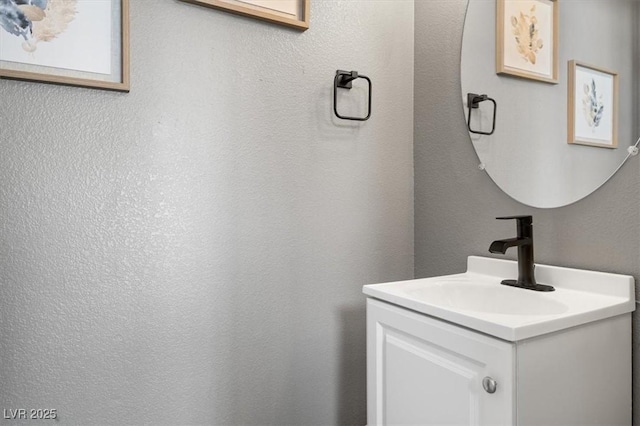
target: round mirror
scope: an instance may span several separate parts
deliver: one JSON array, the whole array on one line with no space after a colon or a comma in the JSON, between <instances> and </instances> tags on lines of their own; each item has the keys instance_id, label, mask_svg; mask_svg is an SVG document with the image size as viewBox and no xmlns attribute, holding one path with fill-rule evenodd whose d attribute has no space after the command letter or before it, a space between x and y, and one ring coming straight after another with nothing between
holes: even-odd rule
<instances>
[{"instance_id":1,"label":"round mirror","mask_svg":"<svg viewBox=\"0 0 640 426\"><path fill-rule=\"evenodd\" d=\"M636 102L640 97L639 71L640 55L640 0L469 0L464 29L461 63L461 80L464 110L472 142L481 164L497 185L512 198L530 206L544 208L560 207L577 201L593 192L611 177L630 155L630 149L640 134L640 111Z\"/></svg>"}]
</instances>

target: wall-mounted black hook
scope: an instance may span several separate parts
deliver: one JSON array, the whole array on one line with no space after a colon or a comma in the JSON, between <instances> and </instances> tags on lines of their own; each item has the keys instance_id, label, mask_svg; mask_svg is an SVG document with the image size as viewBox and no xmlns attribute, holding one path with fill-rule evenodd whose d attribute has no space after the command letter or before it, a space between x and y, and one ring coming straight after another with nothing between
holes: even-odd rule
<instances>
[{"instance_id":1,"label":"wall-mounted black hook","mask_svg":"<svg viewBox=\"0 0 640 426\"><path fill-rule=\"evenodd\" d=\"M372 82L367 76L359 74L357 71L349 71L337 70L334 80L334 91L333 102L334 112L337 117L346 120L365 121L369 119L371 115L372 99ZM338 113L337 106L337 92L338 88L351 89L353 80L358 79L359 78L365 79L368 83L368 111L366 117L357 117L343 116Z\"/></svg>"},{"instance_id":2,"label":"wall-mounted black hook","mask_svg":"<svg viewBox=\"0 0 640 426\"><path fill-rule=\"evenodd\" d=\"M477 134L486 135L491 135L495 132L497 109L497 104L494 99L489 97L485 94L480 95L472 93L468 93L467 97L468 115L467 124L469 132ZM471 113L472 109L479 109L479 104L484 101L488 101L492 102L494 107L493 110L492 130L490 132L486 132L478 131L471 129Z\"/></svg>"}]
</instances>

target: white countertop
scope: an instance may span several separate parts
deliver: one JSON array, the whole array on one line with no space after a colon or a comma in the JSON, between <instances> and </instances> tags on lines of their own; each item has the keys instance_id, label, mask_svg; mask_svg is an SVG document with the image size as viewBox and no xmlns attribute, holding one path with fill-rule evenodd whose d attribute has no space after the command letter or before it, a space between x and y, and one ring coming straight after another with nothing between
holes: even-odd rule
<instances>
[{"instance_id":1,"label":"white countertop","mask_svg":"<svg viewBox=\"0 0 640 426\"><path fill-rule=\"evenodd\" d=\"M517 262L508 260L470 256L467 263L467 272L458 274L379 284L364 285L363 291L366 295L509 341L516 341L635 311L635 295L634 280L632 276L536 264L535 275L537 283L555 286L554 292L540 292L501 285L502 279L517 279Z\"/></svg>"}]
</instances>

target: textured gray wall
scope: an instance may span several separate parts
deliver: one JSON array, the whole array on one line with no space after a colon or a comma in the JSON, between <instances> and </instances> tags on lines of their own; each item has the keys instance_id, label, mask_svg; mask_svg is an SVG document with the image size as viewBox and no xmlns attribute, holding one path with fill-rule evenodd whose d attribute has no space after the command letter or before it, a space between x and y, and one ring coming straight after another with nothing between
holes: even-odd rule
<instances>
[{"instance_id":1,"label":"textured gray wall","mask_svg":"<svg viewBox=\"0 0 640 426\"><path fill-rule=\"evenodd\" d=\"M488 244L495 239L512 236L516 231L513 223L495 221L495 216L517 214L532 214L534 218L535 252L536 262L628 274L640 279L640 195L638 158L633 158L613 178L597 191L583 200L564 208L544 210L527 207L514 201L502 192L485 173L477 168L478 160L470 142L464 119L460 94L459 59L466 0L416 0L414 165L415 169L415 256L416 278L464 271L467 255L489 255ZM636 422L640 424L640 351L638 347L638 315L634 320L634 401ZM508 252L510 258L515 258L515 252Z\"/></svg>"},{"instance_id":2,"label":"textured gray wall","mask_svg":"<svg viewBox=\"0 0 640 426\"><path fill-rule=\"evenodd\" d=\"M159 2L131 1L132 92L128 94L0 80L0 409L57 408L60 424L365 424L365 315L361 285L413 277L413 1L312 1L311 28L304 33L172 0ZM372 78L374 86L373 118L365 123L340 122L330 112L333 76L336 69L355 69Z\"/></svg>"}]
</instances>

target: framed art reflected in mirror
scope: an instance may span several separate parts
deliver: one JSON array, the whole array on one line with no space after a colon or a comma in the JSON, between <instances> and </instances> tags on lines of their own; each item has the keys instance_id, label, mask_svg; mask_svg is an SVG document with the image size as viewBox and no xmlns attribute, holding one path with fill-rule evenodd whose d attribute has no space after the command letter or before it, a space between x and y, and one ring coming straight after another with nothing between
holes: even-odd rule
<instances>
[{"instance_id":1,"label":"framed art reflected in mirror","mask_svg":"<svg viewBox=\"0 0 640 426\"><path fill-rule=\"evenodd\" d=\"M559 16L557 0L496 0L496 73L552 83L558 83L558 58Z\"/></svg>"},{"instance_id":2,"label":"framed art reflected in mirror","mask_svg":"<svg viewBox=\"0 0 640 426\"><path fill-rule=\"evenodd\" d=\"M617 136L618 118L618 74L611 70L571 60L568 65L568 143L587 145L610 148L616 148L618 144Z\"/></svg>"}]
</instances>

